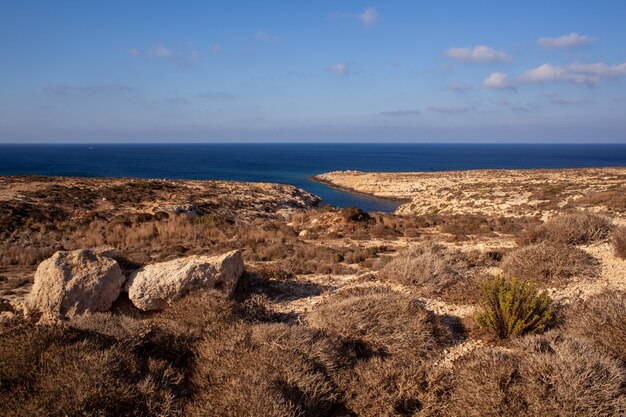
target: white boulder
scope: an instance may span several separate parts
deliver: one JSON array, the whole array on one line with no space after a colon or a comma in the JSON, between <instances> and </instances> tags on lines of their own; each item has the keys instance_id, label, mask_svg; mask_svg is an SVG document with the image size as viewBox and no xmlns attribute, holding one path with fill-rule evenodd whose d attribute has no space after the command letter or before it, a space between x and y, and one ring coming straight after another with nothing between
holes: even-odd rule
<instances>
[{"instance_id":1,"label":"white boulder","mask_svg":"<svg viewBox=\"0 0 626 417\"><path fill-rule=\"evenodd\" d=\"M71 251L59 251L39 265L36 272L32 289L26 300L26 312L41 312L46 318L55 319L70 318L88 312L98 312L107 311L120 294L126 280L118 263L114 260L86 249Z\"/></svg>"},{"instance_id":2,"label":"white boulder","mask_svg":"<svg viewBox=\"0 0 626 417\"><path fill-rule=\"evenodd\" d=\"M235 289L244 267L240 251L232 251L220 256L191 256L160 263L146 265L133 273L126 284L126 289L133 304L144 311L155 310L162 310L175 300L194 290L209 288L214 288L230 293Z\"/></svg>"}]
</instances>

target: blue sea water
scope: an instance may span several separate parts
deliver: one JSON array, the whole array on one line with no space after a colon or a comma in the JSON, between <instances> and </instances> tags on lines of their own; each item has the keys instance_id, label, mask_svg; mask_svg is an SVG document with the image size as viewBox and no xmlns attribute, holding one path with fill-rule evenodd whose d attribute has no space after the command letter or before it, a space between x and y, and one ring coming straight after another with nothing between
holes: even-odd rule
<instances>
[{"instance_id":1,"label":"blue sea water","mask_svg":"<svg viewBox=\"0 0 626 417\"><path fill-rule=\"evenodd\" d=\"M398 202L343 192L309 180L310 176L336 170L389 171L435 171L492 168L560 168L626 166L626 144L600 145L464 144L122 144L73 144L69 145L0 145L0 175L28 174L97 177L125 177L179 179L208 179L273 182L295 185L321 197L327 203L338 207L357 206L369 211L392 211L398 206Z\"/></svg>"}]
</instances>

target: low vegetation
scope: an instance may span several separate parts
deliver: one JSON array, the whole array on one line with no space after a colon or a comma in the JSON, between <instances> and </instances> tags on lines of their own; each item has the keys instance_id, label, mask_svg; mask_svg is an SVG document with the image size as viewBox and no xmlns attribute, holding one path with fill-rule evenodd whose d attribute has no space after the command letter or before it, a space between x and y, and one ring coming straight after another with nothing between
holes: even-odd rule
<instances>
[{"instance_id":1,"label":"low vegetation","mask_svg":"<svg viewBox=\"0 0 626 417\"><path fill-rule=\"evenodd\" d=\"M356 347L362 351L384 356L389 355L408 354L413 357L427 357L437 353L443 346L450 344L451 330L441 319L427 309L417 300L409 296L381 287L359 287L334 293L321 304L317 306L308 317L308 323L312 326L343 338L357 343Z\"/></svg>"},{"instance_id":2,"label":"low vegetation","mask_svg":"<svg viewBox=\"0 0 626 417\"><path fill-rule=\"evenodd\" d=\"M478 300L480 293L480 280L482 276L481 267L495 263L498 255L494 252L484 254L464 253L454 249L448 249L442 245L430 242L426 242L414 246L407 252L400 254L383 267L380 275L383 279L407 286L417 294L421 296L438 298L450 302L474 303Z\"/></svg>"},{"instance_id":3,"label":"low vegetation","mask_svg":"<svg viewBox=\"0 0 626 417\"><path fill-rule=\"evenodd\" d=\"M599 271L598 262L595 258L579 248L567 245L542 242L517 249L506 254L500 266L507 277L522 277L533 280L543 287L562 287L566 285L575 277L586 279L591 279L596 277Z\"/></svg>"},{"instance_id":4,"label":"low vegetation","mask_svg":"<svg viewBox=\"0 0 626 417\"><path fill-rule=\"evenodd\" d=\"M529 243L545 241L557 244L563 244L576 245L588 243L606 239L611 233L613 226L607 217L584 211L576 211L558 215L532 230L522 238L522 242Z\"/></svg>"},{"instance_id":5,"label":"low vegetation","mask_svg":"<svg viewBox=\"0 0 626 417\"><path fill-rule=\"evenodd\" d=\"M444 415L485 416L556 416L565 417L574 415L587 416L610 416L623 414L626 409L626 400L624 389L626 381L626 372L618 361L576 340L561 336L557 332L544 335L527 336L514 341L508 349L496 347L479 348L457 361L449 373L449 392L444 405Z\"/></svg>"},{"instance_id":6,"label":"low vegetation","mask_svg":"<svg viewBox=\"0 0 626 417\"><path fill-rule=\"evenodd\" d=\"M607 416L626 414L626 297L620 268L626 255L626 228L611 225L623 224L623 194L618 186L578 198L580 192L557 183L523 189L539 202L507 212L509 217L481 213L474 202L486 198L469 185L457 197L467 199L473 212L426 211L422 214L366 213L357 208L334 209L280 186L207 182L173 186L171 181L69 180L42 178L0 178L0 190L17 181L23 191L31 180L41 189L0 198L0 268L0 416L16 417L40 415L129 416L372 416ZM143 265L195 254L212 255L239 248L246 267L231 298L212 290L193 292L159 312L146 313L134 308L124 292L109 312L87 315L54 324L36 324L19 312L19 299L28 292L36 265L56 251L107 245L117 248L116 261L127 275ZM557 214L544 224L535 214L544 208ZM586 210L597 210L601 203L612 220ZM501 191L517 196L516 188Z\"/></svg>"},{"instance_id":7,"label":"low vegetation","mask_svg":"<svg viewBox=\"0 0 626 417\"><path fill-rule=\"evenodd\" d=\"M615 255L622 259L626 259L626 227L621 227L616 229L613 233L612 239L612 243L614 248Z\"/></svg>"},{"instance_id":8,"label":"low vegetation","mask_svg":"<svg viewBox=\"0 0 626 417\"><path fill-rule=\"evenodd\" d=\"M492 279L483 282L483 295L480 302L481 310L476 317L478 323L499 338L504 338L526 334L541 333L553 320L554 309L550 298L545 291L540 293L533 282L527 281L521 281L515 278L509 281L500 275Z\"/></svg>"},{"instance_id":9,"label":"low vegetation","mask_svg":"<svg viewBox=\"0 0 626 417\"><path fill-rule=\"evenodd\" d=\"M597 349L620 359L626 365L626 308L626 292L619 292L607 291L584 301L579 301L567 309L564 328L567 333L577 338L585 340L591 344Z\"/></svg>"}]
</instances>

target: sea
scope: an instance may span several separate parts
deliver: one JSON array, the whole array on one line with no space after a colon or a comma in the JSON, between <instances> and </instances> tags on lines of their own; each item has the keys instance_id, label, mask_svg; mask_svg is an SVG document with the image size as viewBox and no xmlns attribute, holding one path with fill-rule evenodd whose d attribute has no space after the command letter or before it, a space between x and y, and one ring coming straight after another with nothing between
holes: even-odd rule
<instances>
[{"instance_id":1,"label":"sea","mask_svg":"<svg viewBox=\"0 0 626 417\"><path fill-rule=\"evenodd\" d=\"M320 197L327 203L335 207L357 206L367 211L392 212L402 202L370 197L338 190L309 179L314 175L339 170L400 172L415 171L427 172L491 168L498 169L563 168L626 166L626 144L428 144L288 143L238 143L234 144L108 144L0 145L0 175L38 175L100 177L123 177L169 179L206 179L269 182L295 185Z\"/></svg>"}]
</instances>

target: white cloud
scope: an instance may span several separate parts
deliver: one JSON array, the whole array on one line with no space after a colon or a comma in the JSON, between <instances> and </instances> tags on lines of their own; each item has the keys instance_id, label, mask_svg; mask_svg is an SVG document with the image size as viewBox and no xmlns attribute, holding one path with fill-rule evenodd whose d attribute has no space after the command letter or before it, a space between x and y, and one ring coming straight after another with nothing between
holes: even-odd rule
<instances>
[{"instance_id":1,"label":"white cloud","mask_svg":"<svg viewBox=\"0 0 626 417\"><path fill-rule=\"evenodd\" d=\"M615 65L608 65L604 63L596 63L592 64L572 64L564 66L555 66L548 64L544 64L532 69L526 71L518 78L522 81L529 82L539 82L566 81L581 84L595 85L608 78L615 78L626 74L626 63Z\"/></svg>"},{"instance_id":2,"label":"white cloud","mask_svg":"<svg viewBox=\"0 0 626 417\"><path fill-rule=\"evenodd\" d=\"M358 19L367 27L372 27L376 25L378 23L379 15L376 9L372 8L366 8L363 13L362 13L358 15Z\"/></svg>"},{"instance_id":3,"label":"white cloud","mask_svg":"<svg viewBox=\"0 0 626 417\"><path fill-rule=\"evenodd\" d=\"M212 52L215 54L221 54L223 51L223 46L220 44L214 44L212 47Z\"/></svg>"},{"instance_id":4,"label":"white cloud","mask_svg":"<svg viewBox=\"0 0 626 417\"><path fill-rule=\"evenodd\" d=\"M547 37L543 37L538 39L537 43L541 46L547 48L565 48L581 46L588 45L594 42L595 39L585 35L580 35L576 33L572 33L555 38Z\"/></svg>"},{"instance_id":5,"label":"white cloud","mask_svg":"<svg viewBox=\"0 0 626 417\"><path fill-rule=\"evenodd\" d=\"M507 74L500 72L496 72L489 75L482 83L483 87L491 89L506 89L515 90L516 88L514 84L510 80Z\"/></svg>"},{"instance_id":6,"label":"white cloud","mask_svg":"<svg viewBox=\"0 0 626 417\"><path fill-rule=\"evenodd\" d=\"M478 45L471 48L451 48L445 51L444 50L444 55L452 59L463 62L490 62L507 61L511 60L511 57L502 51L495 50L495 49L485 45Z\"/></svg>"},{"instance_id":7,"label":"white cloud","mask_svg":"<svg viewBox=\"0 0 626 417\"><path fill-rule=\"evenodd\" d=\"M334 64L327 67L327 70L338 75L340 75L344 76L349 74L349 69L347 64Z\"/></svg>"},{"instance_id":8,"label":"white cloud","mask_svg":"<svg viewBox=\"0 0 626 417\"><path fill-rule=\"evenodd\" d=\"M269 34L261 30L255 34L256 39L266 42L279 42L280 38L277 37Z\"/></svg>"}]
</instances>

